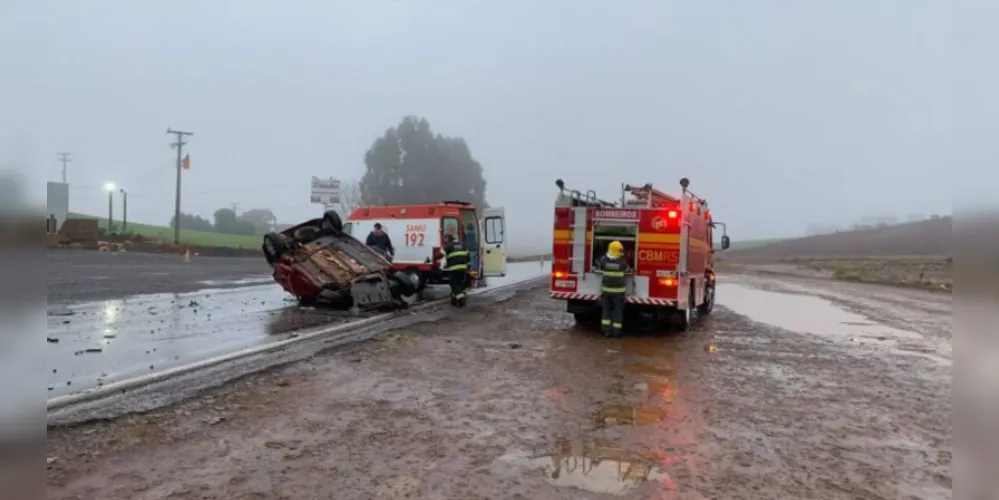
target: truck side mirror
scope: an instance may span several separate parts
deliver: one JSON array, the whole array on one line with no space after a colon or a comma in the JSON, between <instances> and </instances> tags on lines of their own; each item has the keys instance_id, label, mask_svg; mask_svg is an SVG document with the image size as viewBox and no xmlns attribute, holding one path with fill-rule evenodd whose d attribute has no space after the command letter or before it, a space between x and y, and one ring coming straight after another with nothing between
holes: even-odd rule
<instances>
[{"instance_id":1,"label":"truck side mirror","mask_svg":"<svg viewBox=\"0 0 999 500\"><path fill-rule=\"evenodd\" d=\"M721 249L724 250L730 248L730 239L728 235L723 235L721 238Z\"/></svg>"}]
</instances>

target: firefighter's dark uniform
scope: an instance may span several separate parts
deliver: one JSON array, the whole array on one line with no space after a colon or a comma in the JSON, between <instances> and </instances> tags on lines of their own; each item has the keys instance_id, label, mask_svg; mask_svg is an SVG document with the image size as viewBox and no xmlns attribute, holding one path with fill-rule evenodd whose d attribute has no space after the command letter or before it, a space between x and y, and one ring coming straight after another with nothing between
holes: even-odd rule
<instances>
[{"instance_id":1,"label":"firefighter's dark uniform","mask_svg":"<svg viewBox=\"0 0 999 500\"><path fill-rule=\"evenodd\" d=\"M630 268L624 256L614 257L605 254L599 261L599 267L603 274L601 287L602 295L602 314L601 325L605 336L619 337L622 333L626 286L625 277Z\"/></svg>"},{"instance_id":2,"label":"firefighter's dark uniform","mask_svg":"<svg viewBox=\"0 0 999 500\"><path fill-rule=\"evenodd\" d=\"M446 261L444 270L449 272L449 280L451 300L452 304L460 307L465 305L467 297L465 289L467 281L467 275L469 260L469 253L461 243L451 236L443 248Z\"/></svg>"}]
</instances>

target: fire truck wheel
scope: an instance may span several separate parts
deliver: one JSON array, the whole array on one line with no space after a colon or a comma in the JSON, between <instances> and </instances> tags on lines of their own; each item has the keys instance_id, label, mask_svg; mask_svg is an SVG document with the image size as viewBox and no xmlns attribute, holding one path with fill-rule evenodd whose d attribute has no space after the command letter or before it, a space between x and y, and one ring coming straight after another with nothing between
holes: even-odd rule
<instances>
[{"instance_id":1,"label":"fire truck wheel","mask_svg":"<svg viewBox=\"0 0 999 500\"><path fill-rule=\"evenodd\" d=\"M592 327L598 325L600 322L600 316L591 313L581 312L574 312L573 314L576 324L581 326L588 327Z\"/></svg>"},{"instance_id":2,"label":"fire truck wheel","mask_svg":"<svg viewBox=\"0 0 999 500\"><path fill-rule=\"evenodd\" d=\"M698 314L708 315L712 312L715 300L715 289L714 285L709 285L705 290L705 302L698 306Z\"/></svg>"},{"instance_id":3,"label":"fire truck wheel","mask_svg":"<svg viewBox=\"0 0 999 500\"><path fill-rule=\"evenodd\" d=\"M687 309L681 310L677 310L675 319L678 330L682 332L689 331L693 325L693 307L688 307ZM695 304L695 294L692 285L690 288L690 295L688 300L688 304Z\"/></svg>"}]
</instances>

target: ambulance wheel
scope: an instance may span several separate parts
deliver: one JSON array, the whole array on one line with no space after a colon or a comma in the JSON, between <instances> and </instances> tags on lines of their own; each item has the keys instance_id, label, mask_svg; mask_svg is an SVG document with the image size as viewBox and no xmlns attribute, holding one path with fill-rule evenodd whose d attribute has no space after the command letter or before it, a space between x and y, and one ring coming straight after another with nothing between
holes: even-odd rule
<instances>
[{"instance_id":1,"label":"ambulance wheel","mask_svg":"<svg viewBox=\"0 0 999 500\"><path fill-rule=\"evenodd\" d=\"M393 297L407 307L413 304L417 301L419 296L417 287L414 286L408 274L401 271L397 271L391 275L390 279L393 283L390 284Z\"/></svg>"},{"instance_id":2,"label":"ambulance wheel","mask_svg":"<svg viewBox=\"0 0 999 500\"><path fill-rule=\"evenodd\" d=\"M416 269L407 269L404 273L408 278L410 282L415 288L418 292L422 292L426 288L427 284L427 280L423 273Z\"/></svg>"},{"instance_id":3,"label":"ambulance wheel","mask_svg":"<svg viewBox=\"0 0 999 500\"><path fill-rule=\"evenodd\" d=\"M699 315L707 315L711 313L713 309L715 301L715 287L712 283L712 285L708 285L705 289L705 302L698 306L697 311Z\"/></svg>"}]
</instances>

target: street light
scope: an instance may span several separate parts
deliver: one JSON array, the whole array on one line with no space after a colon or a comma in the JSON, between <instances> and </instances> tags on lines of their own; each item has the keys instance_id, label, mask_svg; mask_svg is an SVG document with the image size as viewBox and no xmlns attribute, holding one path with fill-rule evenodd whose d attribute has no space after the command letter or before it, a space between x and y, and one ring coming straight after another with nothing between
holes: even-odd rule
<instances>
[{"instance_id":1,"label":"street light","mask_svg":"<svg viewBox=\"0 0 999 500\"><path fill-rule=\"evenodd\" d=\"M108 193L108 216L107 231L109 235L112 233L113 227L113 194L116 188L115 184L111 182L107 182L104 186Z\"/></svg>"}]
</instances>

